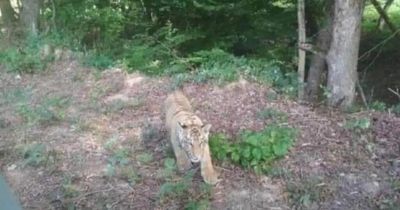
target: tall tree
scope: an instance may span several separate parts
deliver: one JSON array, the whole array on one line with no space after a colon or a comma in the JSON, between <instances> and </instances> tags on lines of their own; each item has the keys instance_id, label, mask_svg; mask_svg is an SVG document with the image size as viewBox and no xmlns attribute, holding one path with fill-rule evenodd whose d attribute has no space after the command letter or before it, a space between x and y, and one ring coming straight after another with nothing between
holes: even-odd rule
<instances>
[{"instance_id":1,"label":"tall tree","mask_svg":"<svg viewBox=\"0 0 400 210\"><path fill-rule=\"evenodd\" d=\"M15 24L16 20L16 14L14 10L11 5L9 0L0 0L0 5L1 17L4 24L7 29L8 30L12 30L12 25Z\"/></svg>"},{"instance_id":2,"label":"tall tree","mask_svg":"<svg viewBox=\"0 0 400 210\"><path fill-rule=\"evenodd\" d=\"M335 3L331 45L327 55L328 73L328 88L330 95L328 98L328 104L331 106L338 106L342 108L347 108L353 104L355 97L355 87L357 79L357 67L359 48L362 15L364 4L364 0L336 0Z\"/></svg>"},{"instance_id":3,"label":"tall tree","mask_svg":"<svg viewBox=\"0 0 400 210\"><path fill-rule=\"evenodd\" d=\"M323 24L320 24L316 42L316 46L314 47L314 51L311 59L309 68L307 76L307 81L305 89L305 99L310 102L316 102L318 98L318 94L321 86L323 82L322 78L327 71L326 66L327 68L326 61L326 55L329 49L331 40L332 26L332 21L334 14L334 0L328 0L324 6L326 8L325 11L327 11L325 17L323 17ZM315 19L316 17L312 17Z\"/></svg>"},{"instance_id":4,"label":"tall tree","mask_svg":"<svg viewBox=\"0 0 400 210\"><path fill-rule=\"evenodd\" d=\"M304 81L305 69L306 55L306 51L300 48L299 47L298 56L298 60L299 58L298 65L298 85L299 83L298 90L298 98L300 101L304 100ZM304 0L298 0L298 38L299 46L304 43L305 43L306 39L305 22L305 5Z\"/></svg>"},{"instance_id":5,"label":"tall tree","mask_svg":"<svg viewBox=\"0 0 400 210\"><path fill-rule=\"evenodd\" d=\"M25 32L37 35L39 31L39 17L41 4L41 0L22 0L21 21L21 23L24 28Z\"/></svg>"}]
</instances>

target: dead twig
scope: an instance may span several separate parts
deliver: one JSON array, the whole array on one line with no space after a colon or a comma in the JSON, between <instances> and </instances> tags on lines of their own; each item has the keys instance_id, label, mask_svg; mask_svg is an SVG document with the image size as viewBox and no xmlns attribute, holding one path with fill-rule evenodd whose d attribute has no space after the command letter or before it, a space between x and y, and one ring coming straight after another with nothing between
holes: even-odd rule
<instances>
[{"instance_id":1,"label":"dead twig","mask_svg":"<svg viewBox=\"0 0 400 210\"><path fill-rule=\"evenodd\" d=\"M99 190L86 193L76 198L74 203L76 204L74 205L78 205L81 201L87 197L95 194L107 192L115 190L115 188L113 187L109 187L111 188Z\"/></svg>"},{"instance_id":2,"label":"dead twig","mask_svg":"<svg viewBox=\"0 0 400 210\"><path fill-rule=\"evenodd\" d=\"M387 89L399 98L400 101L400 92L398 88L395 89L397 90L394 90L390 88Z\"/></svg>"},{"instance_id":3,"label":"dead twig","mask_svg":"<svg viewBox=\"0 0 400 210\"><path fill-rule=\"evenodd\" d=\"M364 93L363 88L362 88L358 78L357 77L356 85L359 92L361 96L363 102L366 108L369 109L369 107Z\"/></svg>"},{"instance_id":4,"label":"dead twig","mask_svg":"<svg viewBox=\"0 0 400 210\"><path fill-rule=\"evenodd\" d=\"M361 60L362 59L370 53L378 48L382 45L386 44L387 42L398 34L399 34L400 30L400 29L397 29L397 30L390 35L390 36L383 40L379 43L365 52L360 56L359 56L358 60Z\"/></svg>"},{"instance_id":5,"label":"dead twig","mask_svg":"<svg viewBox=\"0 0 400 210\"><path fill-rule=\"evenodd\" d=\"M131 191L129 192L124 195L119 199L110 205L110 209L111 209L116 205L123 201L124 200L130 195L135 192L133 191Z\"/></svg>"}]
</instances>

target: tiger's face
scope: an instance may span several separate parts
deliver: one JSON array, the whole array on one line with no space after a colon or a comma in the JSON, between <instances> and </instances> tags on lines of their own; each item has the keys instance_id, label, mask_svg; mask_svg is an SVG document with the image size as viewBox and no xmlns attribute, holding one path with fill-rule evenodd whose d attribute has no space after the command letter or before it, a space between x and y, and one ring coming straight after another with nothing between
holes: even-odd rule
<instances>
[{"instance_id":1,"label":"tiger's face","mask_svg":"<svg viewBox=\"0 0 400 210\"><path fill-rule=\"evenodd\" d=\"M181 123L178 123L179 127L178 134L180 146L182 147L191 161L191 162L196 163L198 162L202 159L204 151L204 148L208 145L208 141L209 133L211 126L210 124L202 125L193 125Z\"/></svg>"}]
</instances>

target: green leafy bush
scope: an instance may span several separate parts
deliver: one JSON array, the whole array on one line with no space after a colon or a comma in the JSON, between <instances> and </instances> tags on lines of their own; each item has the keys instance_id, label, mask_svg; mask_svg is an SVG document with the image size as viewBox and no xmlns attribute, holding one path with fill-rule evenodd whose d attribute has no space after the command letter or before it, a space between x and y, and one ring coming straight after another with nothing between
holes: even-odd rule
<instances>
[{"instance_id":1,"label":"green leafy bush","mask_svg":"<svg viewBox=\"0 0 400 210\"><path fill-rule=\"evenodd\" d=\"M200 183L193 182L193 177L196 171L197 170L191 170L187 172L183 177L179 177L175 175L169 174L173 176L164 176L165 181L160 187L158 194L159 202L166 206L171 206L171 202L178 202L182 207L178 209L208 209L211 197L212 186L205 183L198 184ZM164 167L163 171L167 171L176 170L174 159L168 158L164 160Z\"/></svg>"},{"instance_id":2,"label":"green leafy bush","mask_svg":"<svg viewBox=\"0 0 400 210\"><path fill-rule=\"evenodd\" d=\"M370 104L370 108L377 111L381 111L381 112L386 110L386 108L387 108L385 103L383 102L378 101L374 101L374 102Z\"/></svg>"},{"instance_id":3,"label":"green leafy bush","mask_svg":"<svg viewBox=\"0 0 400 210\"><path fill-rule=\"evenodd\" d=\"M34 105L29 105L27 101L22 102L17 105L17 112L25 119L28 124L33 124L37 123L44 124L56 121L61 120L65 117L65 111L69 105L69 99L61 97L50 97L44 99L40 104Z\"/></svg>"},{"instance_id":4,"label":"green leafy bush","mask_svg":"<svg viewBox=\"0 0 400 210\"><path fill-rule=\"evenodd\" d=\"M346 122L345 127L348 129L354 130L358 131L365 130L369 129L371 126L371 122L369 118L361 118L357 119L353 119Z\"/></svg>"},{"instance_id":5,"label":"green leafy bush","mask_svg":"<svg viewBox=\"0 0 400 210\"><path fill-rule=\"evenodd\" d=\"M260 117L263 119L271 119L277 121L287 121L288 116L287 115L286 113L280 111L273 108L267 108L260 112Z\"/></svg>"},{"instance_id":6,"label":"green leafy bush","mask_svg":"<svg viewBox=\"0 0 400 210\"><path fill-rule=\"evenodd\" d=\"M262 132L253 132L247 131L242 134L238 142L234 143L229 142L227 138L220 134L212 136L210 139L210 147L213 157L219 160L229 160L245 168L251 168L257 173L261 173L267 171L272 161L287 154L295 139L295 132L292 128L273 125L271 126L267 126Z\"/></svg>"},{"instance_id":7,"label":"green leafy bush","mask_svg":"<svg viewBox=\"0 0 400 210\"><path fill-rule=\"evenodd\" d=\"M36 143L32 143L32 144L25 145L21 148L21 152L23 156L24 160L24 165L37 166L38 166L45 163L47 159L47 155L46 146L43 144Z\"/></svg>"},{"instance_id":8,"label":"green leafy bush","mask_svg":"<svg viewBox=\"0 0 400 210\"><path fill-rule=\"evenodd\" d=\"M84 65L94 67L98 69L103 70L113 66L114 64L114 62L112 58L104 54L99 54L92 52L90 53L84 57L83 63Z\"/></svg>"},{"instance_id":9,"label":"green leafy bush","mask_svg":"<svg viewBox=\"0 0 400 210\"><path fill-rule=\"evenodd\" d=\"M136 44L133 44L129 50L125 53L124 62L128 68L128 72L139 71L149 75L159 75L163 73L162 67L166 64L162 63L169 59L163 57L161 52L159 46L155 45L150 45L146 43L142 42L136 42Z\"/></svg>"},{"instance_id":10,"label":"green leafy bush","mask_svg":"<svg viewBox=\"0 0 400 210\"><path fill-rule=\"evenodd\" d=\"M52 60L51 56L45 57L41 54L40 50L43 43L41 38L36 36L29 36L27 39L22 41L19 45L0 50L0 63L4 65L8 71L12 72L27 73L34 73L45 69L47 63Z\"/></svg>"},{"instance_id":11,"label":"green leafy bush","mask_svg":"<svg viewBox=\"0 0 400 210\"><path fill-rule=\"evenodd\" d=\"M194 53L192 60L199 65L196 71L195 76L195 82L206 82L210 80L218 81L216 82L221 83L228 81L232 81L238 78L238 72L243 64L239 61L243 61L241 59L237 58L230 54L220 49L213 49L209 51L201 51Z\"/></svg>"},{"instance_id":12,"label":"green leafy bush","mask_svg":"<svg viewBox=\"0 0 400 210\"><path fill-rule=\"evenodd\" d=\"M400 102L399 104L395 105L392 107L392 111L397 114L400 115Z\"/></svg>"},{"instance_id":13,"label":"green leafy bush","mask_svg":"<svg viewBox=\"0 0 400 210\"><path fill-rule=\"evenodd\" d=\"M115 150L114 149L112 156L111 156L107 159L108 163L106 169L106 174L109 176L114 176L116 173L116 169L118 169L120 167L126 166L129 162L129 150L125 148L119 148Z\"/></svg>"}]
</instances>

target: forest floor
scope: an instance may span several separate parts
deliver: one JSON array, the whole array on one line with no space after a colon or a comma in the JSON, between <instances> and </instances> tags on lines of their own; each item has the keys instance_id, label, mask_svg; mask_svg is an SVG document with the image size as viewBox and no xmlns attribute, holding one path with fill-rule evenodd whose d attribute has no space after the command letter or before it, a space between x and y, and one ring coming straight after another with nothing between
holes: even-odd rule
<instances>
[{"instance_id":1,"label":"forest floor","mask_svg":"<svg viewBox=\"0 0 400 210\"><path fill-rule=\"evenodd\" d=\"M400 209L400 118L388 113L362 112L347 114L326 108L303 105L276 94L272 88L242 80L220 87L209 84L186 84L183 89L202 119L212 124L212 133L224 133L230 136L236 135L243 129L258 130L277 119L259 117L264 110L273 110L277 113L285 113L287 125L299 131L294 145L287 156L275 163L273 173L261 176L227 163L215 162L217 169L221 171L221 182L213 187L203 184L198 169L194 169L195 175L187 181L188 176L177 173L168 162L173 157L162 120L161 106L172 86L171 78L151 78L138 74L128 74L115 68L100 72L83 67L77 62L68 60L55 62L44 72L31 75L27 74L17 75L0 70L0 170L16 194L25 209L203 209L313 209ZM367 119L364 131L345 127L359 119Z\"/></svg>"}]
</instances>

